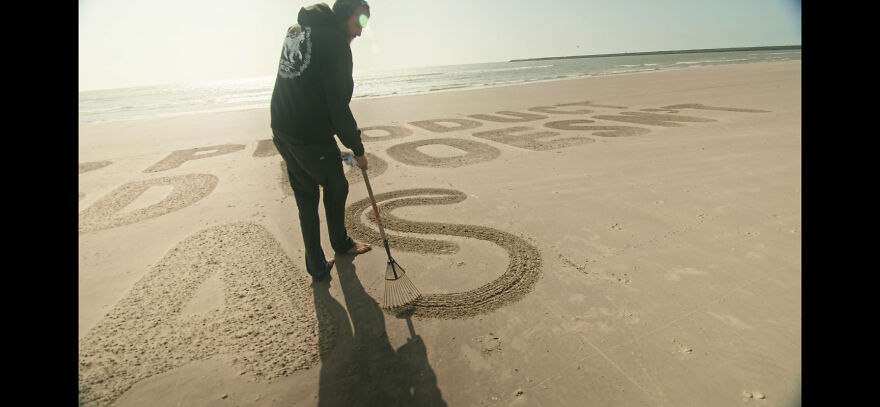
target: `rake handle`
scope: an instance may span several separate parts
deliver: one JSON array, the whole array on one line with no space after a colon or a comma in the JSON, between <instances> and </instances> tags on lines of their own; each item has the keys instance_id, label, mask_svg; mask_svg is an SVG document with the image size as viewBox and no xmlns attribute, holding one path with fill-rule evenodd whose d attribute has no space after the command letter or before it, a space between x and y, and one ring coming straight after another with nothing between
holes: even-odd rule
<instances>
[{"instance_id":1,"label":"rake handle","mask_svg":"<svg viewBox=\"0 0 880 407\"><path fill-rule=\"evenodd\" d=\"M381 237L383 241L386 252L390 262L392 259L388 243L384 230L384 228L377 206L372 190L366 170L360 167L362 173L371 202L374 213L378 222Z\"/></svg>"}]
</instances>

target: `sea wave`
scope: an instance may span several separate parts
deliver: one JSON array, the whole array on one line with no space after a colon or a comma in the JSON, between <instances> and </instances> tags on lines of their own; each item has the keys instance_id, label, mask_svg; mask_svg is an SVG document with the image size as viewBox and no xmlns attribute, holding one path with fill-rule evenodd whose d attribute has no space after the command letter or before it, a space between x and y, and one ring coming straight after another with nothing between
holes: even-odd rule
<instances>
[{"instance_id":1,"label":"sea wave","mask_svg":"<svg viewBox=\"0 0 880 407\"><path fill-rule=\"evenodd\" d=\"M449 74L483 74L487 73L510 72L530 70L550 68L554 67L556 65L540 65L538 66L532 66L496 68L484 69L468 70L453 72Z\"/></svg>"},{"instance_id":2,"label":"sea wave","mask_svg":"<svg viewBox=\"0 0 880 407\"><path fill-rule=\"evenodd\" d=\"M750 52L732 52L722 57L716 52L640 56L636 63L619 64L619 57L578 58L555 60L551 63L544 60L427 67L354 73L355 99L397 96L473 88L488 87L582 77L617 75L700 66L799 59L800 51L782 52ZM275 77L260 77L195 83L79 92L79 122L98 122L261 108L269 107Z\"/></svg>"},{"instance_id":3,"label":"sea wave","mask_svg":"<svg viewBox=\"0 0 880 407\"><path fill-rule=\"evenodd\" d=\"M646 68L642 69L634 69L614 70L605 72L605 74L625 74L632 73L645 72L657 70L656 68Z\"/></svg>"},{"instance_id":4,"label":"sea wave","mask_svg":"<svg viewBox=\"0 0 880 407\"><path fill-rule=\"evenodd\" d=\"M700 64L732 62L750 61L751 59L745 58L747 59L712 59L708 60L690 61L679 61L675 63L679 65L683 64L687 65L696 64Z\"/></svg>"}]
</instances>

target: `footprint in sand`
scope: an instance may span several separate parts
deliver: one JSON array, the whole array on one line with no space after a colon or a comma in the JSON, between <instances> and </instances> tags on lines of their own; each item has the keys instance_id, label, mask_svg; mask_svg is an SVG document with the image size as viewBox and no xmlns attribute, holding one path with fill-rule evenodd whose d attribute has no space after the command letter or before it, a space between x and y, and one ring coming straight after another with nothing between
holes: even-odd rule
<instances>
[{"instance_id":1,"label":"footprint in sand","mask_svg":"<svg viewBox=\"0 0 880 407\"><path fill-rule=\"evenodd\" d=\"M765 394L761 392L743 391L742 395L743 397L743 401L746 402L752 400L762 400L766 399L766 395Z\"/></svg>"},{"instance_id":2,"label":"footprint in sand","mask_svg":"<svg viewBox=\"0 0 880 407\"><path fill-rule=\"evenodd\" d=\"M673 339L672 342L677 345L677 353L679 353L686 356L692 355L694 351L693 348L682 343L676 339Z\"/></svg>"},{"instance_id":3,"label":"footprint in sand","mask_svg":"<svg viewBox=\"0 0 880 407\"><path fill-rule=\"evenodd\" d=\"M493 352L502 350L501 338L496 335L490 333L488 335L484 335L471 339L475 342L479 344L481 349L481 353L485 356L489 356Z\"/></svg>"}]
</instances>

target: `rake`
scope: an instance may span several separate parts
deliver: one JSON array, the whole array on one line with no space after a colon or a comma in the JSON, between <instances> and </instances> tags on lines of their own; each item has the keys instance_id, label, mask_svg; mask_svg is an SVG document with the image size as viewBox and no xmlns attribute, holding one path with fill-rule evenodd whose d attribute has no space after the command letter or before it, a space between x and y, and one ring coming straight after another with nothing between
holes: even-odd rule
<instances>
[{"instance_id":1,"label":"rake","mask_svg":"<svg viewBox=\"0 0 880 407\"><path fill-rule=\"evenodd\" d=\"M374 213L378 223L380 233L388 258L385 276L385 282L384 299L382 307L389 310L393 310L401 308L413 302L421 296L420 292L406 275L406 271L394 259L391 255L388 240L385 234L383 225L372 190L366 170L361 167L361 170L372 205ZM343 161L350 166L357 166L357 161L351 153L343 152L342 155Z\"/></svg>"}]
</instances>

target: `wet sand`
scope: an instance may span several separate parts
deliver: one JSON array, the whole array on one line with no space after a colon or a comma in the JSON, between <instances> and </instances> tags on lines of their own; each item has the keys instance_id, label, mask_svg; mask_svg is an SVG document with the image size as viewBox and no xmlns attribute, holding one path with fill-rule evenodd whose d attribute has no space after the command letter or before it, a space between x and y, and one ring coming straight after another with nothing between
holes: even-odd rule
<instances>
[{"instance_id":1,"label":"wet sand","mask_svg":"<svg viewBox=\"0 0 880 407\"><path fill-rule=\"evenodd\" d=\"M724 405L787 406L801 397L801 65L795 61L689 69L353 101L352 108L364 134L371 180L395 257L424 295L406 315L381 311L386 258L360 171L350 171L346 223L352 236L374 243L374 250L361 256L339 256L330 281L313 285L305 271L297 212L281 157L273 147L267 109L109 123L79 125L79 333L80 404L100 406L213 405L349 405L357 401L381 405ZM333 253L323 231L325 253Z\"/></svg>"}]
</instances>

